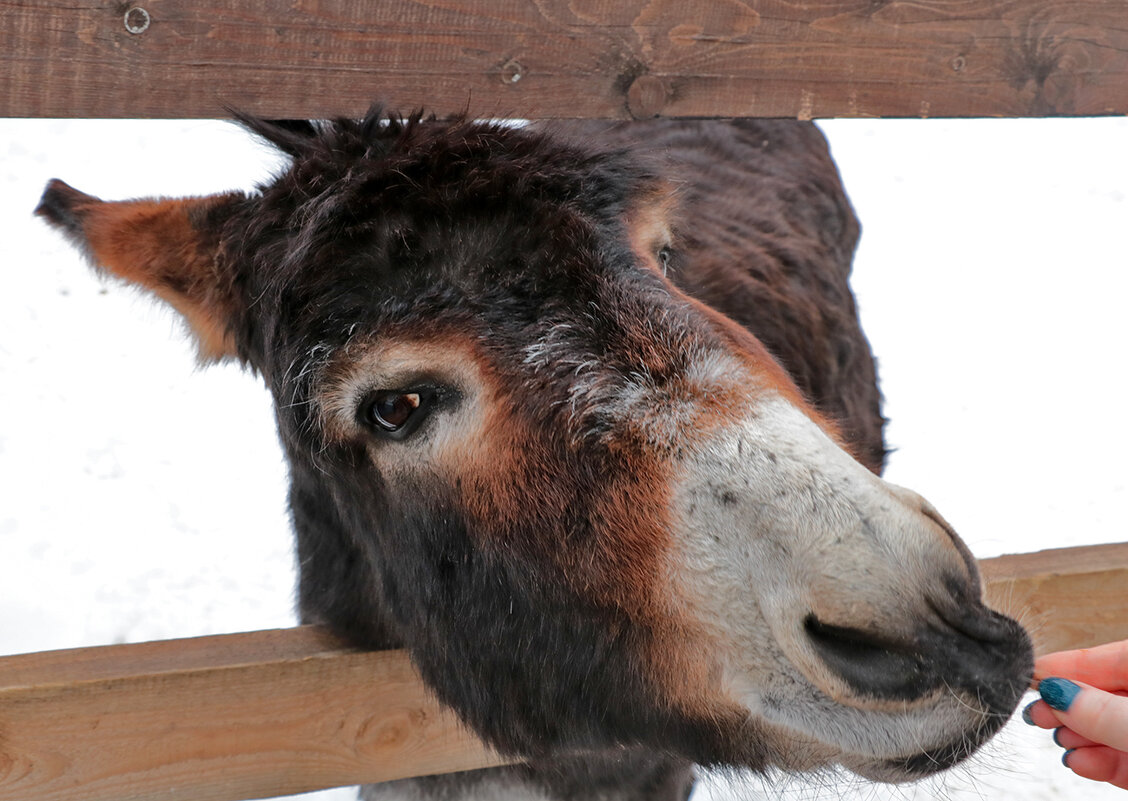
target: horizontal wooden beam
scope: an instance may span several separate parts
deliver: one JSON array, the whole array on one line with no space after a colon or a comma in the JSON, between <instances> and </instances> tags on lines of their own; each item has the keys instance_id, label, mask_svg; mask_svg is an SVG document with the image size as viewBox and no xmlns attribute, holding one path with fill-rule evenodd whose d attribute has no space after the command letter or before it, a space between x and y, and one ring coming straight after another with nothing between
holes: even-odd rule
<instances>
[{"instance_id":1,"label":"horizontal wooden beam","mask_svg":"<svg viewBox=\"0 0 1128 801\"><path fill-rule=\"evenodd\" d=\"M403 652L360 652L346 647L318 628L293 629L0 657L0 801L91 801L160 798L169 801L232 801L501 764L505 761L474 738L424 688ZM982 561L989 600L1031 626L1040 652L1128 638L1128 544L1055 550Z\"/></svg>"},{"instance_id":2,"label":"horizontal wooden beam","mask_svg":"<svg viewBox=\"0 0 1128 801\"><path fill-rule=\"evenodd\" d=\"M505 762L460 726L454 715L432 698L402 651L358 653L315 627L291 629L38 653L0 658L0 798L4 801L125 801L160 798L169 801L237 801L500 764Z\"/></svg>"},{"instance_id":3,"label":"horizontal wooden beam","mask_svg":"<svg viewBox=\"0 0 1128 801\"><path fill-rule=\"evenodd\" d=\"M1020 620L1031 634L1037 653L1042 654L1055 651L1089 647L1102 643L1128 639L1128 543L1046 550L1027 554L1011 555L980 561L988 600L992 606Z\"/></svg>"},{"instance_id":4,"label":"horizontal wooden beam","mask_svg":"<svg viewBox=\"0 0 1128 801\"><path fill-rule=\"evenodd\" d=\"M271 118L312 118L360 114L377 97L404 111L423 105L444 115L464 109L476 116L539 117L761 116L768 117L1109 115L1128 113L1128 15L1123 0L685 0L380 0L296 0L284 4L266 0L74 0L6 0L0 30L0 116L63 117L224 117L230 106Z\"/></svg>"}]
</instances>

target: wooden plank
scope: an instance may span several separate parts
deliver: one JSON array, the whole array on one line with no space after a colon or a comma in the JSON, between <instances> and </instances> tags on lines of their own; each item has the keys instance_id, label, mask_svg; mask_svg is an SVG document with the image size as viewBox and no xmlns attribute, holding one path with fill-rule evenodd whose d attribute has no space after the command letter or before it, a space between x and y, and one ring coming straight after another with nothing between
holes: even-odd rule
<instances>
[{"instance_id":1,"label":"wooden plank","mask_svg":"<svg viewBox=\"0 0 1128 801\"><path fill-rule=\"evenodd\" d=\"M443 114L465 109L477 116L560 117L736 116L823 117L862 116L1032 116L1128 114L1128 6L1121 0L614 0L299 0L284 4L263 0L138 0L133 5L115 1L0 0L0 116L223 117L230 106L269 117L305 118L361 114L375 97L407 110L423 104Z\"/></svg>"},{"instance_id":2,"label":"wooden plank","mask_svg":"<svg viewBox=\"0 0 1128 801\"><path fill-rule=\"evenodd\" d=\"M0 657L0 801L88 801L160 798L172 801L231 801L500 764L504 761L469 734L427 693L403 652L366 653L347 648L320 629L303 628ZM1128 638L1128 544L1063 549L981 561L989 600L1031 626L1040 652Z\"/></svg>"},{"instance_id":3,"label":"wooden plank","mask_svg":"<svg viewBox=\"0 0 1128 801\"><path fill-rule=\"evenodd\" d=\"M1101 643L1128 639L1128 543L1048 550L983 560L981 564L988 599L992 606L1017 618L1029 629L1038 654L1061 650L1090 647Z\"/></svg>"},{"instance_id":4,"label":"wooden plank","mask_svg":"<svg viewBox=\"0 0 1128 801\"><path fill-rule=\"evenodd\" d=\"M173 801L232 801L499 764L504 760L481 744L426 692L403 651L364 653L346 648L318 629L304 628L50 652L0 658L0 799L7 801L121 801L158 798Z\"/></svg>"}]
</instances>

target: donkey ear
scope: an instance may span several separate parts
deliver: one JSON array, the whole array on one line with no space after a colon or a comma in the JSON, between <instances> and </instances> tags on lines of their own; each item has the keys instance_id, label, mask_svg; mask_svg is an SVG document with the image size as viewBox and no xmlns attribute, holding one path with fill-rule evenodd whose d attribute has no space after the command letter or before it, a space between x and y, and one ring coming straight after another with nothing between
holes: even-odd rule
<instances>
[{"instance_id":1,"label":"donkey ear","mask_svg":"<svg viewBox=\"0 0 1128 801\"><path fill-rule=\"evenodd\" d=\"M153 292L180 312L197 338L201 360L214 362L236 354L231 328L236 299L231 296L232 279L220 274L217 258L221 224L245 196L239 193L176 200L154 199L107 202L81 192L58 180L50 181L35 212L68 237L97 267L103 267L116 276Z\"/></svg>"}]
</instances>

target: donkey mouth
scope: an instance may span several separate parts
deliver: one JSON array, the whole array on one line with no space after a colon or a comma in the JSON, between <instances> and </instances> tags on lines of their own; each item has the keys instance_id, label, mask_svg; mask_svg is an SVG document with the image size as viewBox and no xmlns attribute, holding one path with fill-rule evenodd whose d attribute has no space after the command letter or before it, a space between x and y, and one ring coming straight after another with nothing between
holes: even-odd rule
<instances>
[{"instance_id":1,"label":"donkey mouth","mask_svg":"<svg viewBox=\"0 0 1128 801\"><path fill-rule=\"evenodd\" d=\"M1006 724L1022 696L1032 674L1032 668L1026 672L1019 671L1012 680L990 689L983 688L976 694L980 703L984 705L979 723L946 743L903 757L889 758L874 762L862 768L850 767L853 771L869 779L889 783L911 782L949 769L971 756Z\"/></svg>"},{"instance_id":2,"label":"donkey mouth","mask_svg":"<svg viewBox=\"0 0 1128 801\"><path fill-rule=\"evenodd\" d=\"M898 756L876 753L869 759L846 758L842 764L867 779L890 783L911 782L948 769L968 758L1004 726L1019 702L1033 673L1033 655L1029 637L1019 623L977 603L968 603L944 617L947 626L925 625L904 641L861 630L827 624L812 615L804 621L805 632L826 664L863 698L910 702L916 699L935 711L937 723L947 720L947 733L939 725L931 729L937 738L926 737L916 746L922 750ZM962 730L955 721L963 719Z\"/></svg>"},{"instance_id":3,"label":"donkey mouth","mask_svg":"<svg viewBox=\"0 0 1128 801\"><path fill-rule=\"evenodd\" d=\"M1008 716L991 715L982 725L942 745L905 756L872 760L844 759L841 763L843 767L867 780L889 784L903 784L918 781L951 768L969 758L1003 726Z\"/></svg>"}]
</instances>

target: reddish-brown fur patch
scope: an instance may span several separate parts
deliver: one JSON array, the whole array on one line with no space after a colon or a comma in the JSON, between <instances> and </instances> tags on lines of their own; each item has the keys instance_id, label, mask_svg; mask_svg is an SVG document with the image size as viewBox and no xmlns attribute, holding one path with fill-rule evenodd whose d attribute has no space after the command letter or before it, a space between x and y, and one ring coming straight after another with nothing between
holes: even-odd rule
<instances>
[{"instance_id":1,"label":"reddish-brown fur patch","mask_svg":"<svg viewBox=\"0 0 1128 801\"><path fill-rule=\"evenodd\" d=\"M558 430L539 429L528 415L529 399L501 375L472 337L459 333L431 333L422 338L415 332L387 333L371 345L351 343L326 370L321 379L326 390L318 399L324 432L335 441L364 433L355 428L355 387L385 380L385 376L427 372L444 377L462 389L466 403L478 407L459 411L474 417L473 423L460 416L457 438L430 452L434 460L418 466L444 476L457 490L470 530L495 536L522 531L523 541L482 541L482 547L516 551L539 564L583 599L624 612L644 635L638 645L640 663L669 706L697 716L719 714L719 666L702 656L710 651L691 616L672 601L680 595L668 586L672 572L667 564L673 544L670 517L671 466L668 454L633 446L621 449L622 470L583 497L561 491L572 487L551 479L558 471L583 469L583 463L570 461L577 451ZM590 504L590 517L597 525L589 540L581 541L559 526L580 503ZM383 457L372 451L383 470L398 470L399 450ZM706 431L705 419L717 416L718 408L701 414ZM528 526L531 515L543 524Z\"/></svg>"},{"instance_id":2,"label":"reddish-brown fur patch","mask_svg":"<svg viewBox=\"0 0 1128 801\"><path fill-rule=\"evenodd\" d=\"M214 268L214 243L207 242L191 220L214 207L230 201L236 194L209 197L169 200L140 200L106 202L87 196L75 197L71 210L80 223L90 255L98 264L124 280L143 286L167 302L183 315L197 338L201 357L207 360L217 360L235 353L234 341L228 327L231 301L221 294L221 285Z\"/></svg>"},{"instance_id":3,"label":"reddish-brown fur patch","mask_svg":"<svg viewBox=\"0 0 1128 801\"><path fill-rule=\"evenodd\" d=\"M487 416L482 441L476 442L466 463L460 466L463 498L467 512L489 527L489 521L526 520L532 511L549 526L568 519L578 503L590 504L588 516L598 524L589 541L559 541L555 538L572 538L573 532L543 530L546 540L505 544L528 552L532 557L549 561L558 574L581 596L622 609L635 618L653 617L658 601L661 560L671 546L668 513L669 471L654 454L635 452L626 461L620 474L591 487L592 477L581 477L575 486L551 479L561 471L580 471L586 468L580 456L558 433L535 428L517 398L492 381L487 391ZM593 497L581 497L572 493L577 485L595 492Z\"/></svg>"},{"instance_id":4,"label":"reddish-brown fur patch","mask_svg":"<svg viewBox=\"0 0 1128 801\"><path fill-rule=\"evenodd\" d=\"M849 452L851 445L843 439L838 426L814 408L782 366L749 331L714 309L692 297L685 296L687 302L712 323L720 335L732 345L733 353L742 355L749 370L791 404L800 410L817 425L841 447Z\"/></svg>"},{"instance_id":5,"label":"reddish-brown fur patch","mask_svg":"<svg viewBox=\"0 0 1128 801\"><path fill-rule=\"evenodd\" d=\"M660 690L663 703L697 717L718 715L728 702L720 700L719 665L710 660L703 633L685 610L674 607L667 562L671 554L673 535L670 522L671 466L667 457L655 452L633 452L621 471L592 497L582 498L553 494L559 483L545 480L539 473L553 471L560 442L545 448L520 415L503 403L490 403L484 441L476 444L477 456L460 469L463 506L481 525L499 519L521 519L535 509L549 521L566 519L571 504L587 503L591 518L599 523L591 542L560 542L571 533L543 530L544 540L499 545L520 550L551 565L550 574L559 575L582 599L624 611L643 634L639 667Z\"/></svg>"},{"instance_id":6,"label":"reddish-brown fur patch","mask_svg":"<svg viewBox=\"0 0 1128 801\"><path fill-rule=\"evenodd\" d=\"M632 249L645 263L661 272L662 268L657 261L657 252L660 247L672 245L672 227L670 221L676 208L676 195L673 186L664 182L659 189L639 200L629 213L627 222L629 239Z\"/></svg>"}]
</instances>

